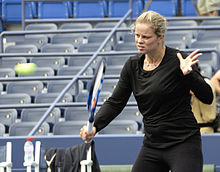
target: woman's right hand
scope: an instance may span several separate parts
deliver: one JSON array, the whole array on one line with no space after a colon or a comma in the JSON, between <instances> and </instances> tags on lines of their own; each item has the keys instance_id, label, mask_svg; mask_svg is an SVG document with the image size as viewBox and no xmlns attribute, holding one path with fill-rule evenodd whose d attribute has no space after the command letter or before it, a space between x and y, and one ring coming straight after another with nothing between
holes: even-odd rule
<instances>
[{"instance_id":1,"label":"woman's right hand","mask_svg":"<svg viewBox=\"0 0 220 172\"><path fill-rule=\"evenodd\" d=\"M84 141L89 142L91 140L92 140L96 133L96 127L93 127L92 132L90 132L89 133L88 128L86 125L82 127L80 131L80 136Z\"/></svg>"}]
</instances>

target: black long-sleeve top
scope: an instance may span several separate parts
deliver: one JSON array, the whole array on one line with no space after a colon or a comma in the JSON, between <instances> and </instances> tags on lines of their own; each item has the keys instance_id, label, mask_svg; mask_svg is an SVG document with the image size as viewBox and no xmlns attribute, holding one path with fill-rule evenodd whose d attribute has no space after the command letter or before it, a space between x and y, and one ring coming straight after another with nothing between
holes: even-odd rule
<instances>
[{"instance_id":1,"label":"black long-sleeve top","mask_svg":"<svg viewBox=\"0 0 220 172\"><path fill-rule=\"evenodd\" d=\"M177 50L167 47L166 48L165 54L159 66L155 69L151 71L147 71L143 70L143 64L145 56L144 54L138 54L129 58L125 64L121 72L119 81L112 95L103 105L97 113L95 117L95 121L94 125L98 132L112 121L123 109L126 105L129 98L133 91L139 110L143 116L144 130L145 134L143 144L155 148L166 148L175 144L182 142L191 136L196 134L200 135L199 128L191 110L190 99L190 90L192 90L196 97L200 99L203 103L211 104L213 100L213 94L211 88L204 80L198 71L194 69L191 73L184 76L180 68L180 63L177 54ZM185 53L181 52L184 58L187 57Z\"/></svg>"}]
</instances>

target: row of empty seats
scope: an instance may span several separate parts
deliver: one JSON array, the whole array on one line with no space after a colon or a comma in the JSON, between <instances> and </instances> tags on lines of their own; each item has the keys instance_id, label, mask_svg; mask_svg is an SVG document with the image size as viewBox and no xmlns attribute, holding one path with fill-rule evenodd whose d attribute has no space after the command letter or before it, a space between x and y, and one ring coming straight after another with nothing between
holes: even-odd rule
<instances>
[{"instance_id":1,"label":"row of empty seats","mask_svg":"<svg viewBox=\"0 0 220 172\"><path fill-rule=\"evenodd\" d=\"M55 1L33 2L25 2L25 17L28 19L33 19L37 18L41 19L50 18L79 18L110 17L121 17L128 11L129 7L129 1L125 0L110 0L106 1L102 0L92 1L93 0L75 1L69 1L65 2L59 1L53 0ZM21 0L2 0L1 8L2 14L2 20L5 22L21 22L22 15L21 14L22 10L22 5ZM150 10L154 10L160 13L165 16L176 16L178 11L178 5L177 1L169 0L157 0L152 2L149 7ZM193 3L189 0L182 0L182 16L195 16L196 12L193 6ZM133 16L138 16L146 6L148 2L147 0L133 0ZM169 8L171 10L165 10Z\"/></svg>"},{"instance_id":2,"label":"row of empty seats","mask_svg":"<svg viewBox=\"0 0 220 172\"><path fill-rule=\"evenodd\" d=\"M70 107L62 109L58 108L54 108L52 112L49 115L45 122L38 131L37 135L78 135L80 129L84 124L85 126L88 119L88 112L86 107ZM27 135L38 121L43 116L47 109L43 108L37 109L22 109L20 113L15 109L0 110L1 128L1 133L0 131L1 136L16 136ZM121 113L115 120L116 122L111 123L110 127L115 128L120 122L119 128L120 128L117 132L119 134L136 134L143 133L142 117L136 105L130 107L126 107ZM116 132L109 133L111 132L107 129L99 133L102 134L112 134Z\"/></svg>"}]
</instances>

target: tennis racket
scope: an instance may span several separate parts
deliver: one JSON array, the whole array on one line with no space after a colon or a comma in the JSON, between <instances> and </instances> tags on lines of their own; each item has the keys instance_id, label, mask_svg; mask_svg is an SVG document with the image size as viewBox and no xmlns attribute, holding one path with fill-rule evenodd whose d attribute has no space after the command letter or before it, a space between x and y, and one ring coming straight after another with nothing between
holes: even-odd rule
<instances>
[{"instance_id":1,"label":"tennis racket","mask_svg":"<svg viewBox=\"0 0 220 172\"><path fill-rule=\"evenodd\" d=\"M89 118L87 126L88 126L88 131L91 132L93 127L94 117L97 104L99 95L101 91L102 86L104 78L105 68L106 68L105 59L103 58L99 58L97 62L97 65L94 76L90 84L89 89L88 95L87 106L89 113Z\"/></svg>"}]
</instances>

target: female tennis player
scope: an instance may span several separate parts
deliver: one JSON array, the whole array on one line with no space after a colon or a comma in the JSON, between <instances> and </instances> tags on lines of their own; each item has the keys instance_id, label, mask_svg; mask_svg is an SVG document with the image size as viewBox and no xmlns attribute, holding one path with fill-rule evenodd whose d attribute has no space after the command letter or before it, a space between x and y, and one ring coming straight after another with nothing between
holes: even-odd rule
<instances>
[{"instance_id":1,"label":"female tennis player","mask_svg":"<svg viewBox=\"0 0 220 172\"><path fill-rule=\"evenodd\" d=\"M197 98L204 103L211 104L213 100L213 94L211 88L204 80L198 70L196 70L195 65L199 61L198 58L202 55L197 49L189 55L169 47L164 44L164 39L166 31L167 22L165 18L159 14L153 11L149 11L141 14L137 19L134 25L136 46L138 50L138 54L129 58L125 64L121 72L119 81L112 95L103 105L97 113L95 117L94 127L92 132L88 132L86 125L81 130L80 135L82 139L88 141L92 139L94 135L106 126L122 111L129 99L132 92L137 102L139 110L143 116L144 130L144 137L143 144L132 168L132 172L167 172L170 170L173 172L202 172L203 162L203 157L201 147L201 136L199 127L191 110L190 99L190 90L192 90Z\"/></svg>"}]
</instances>

